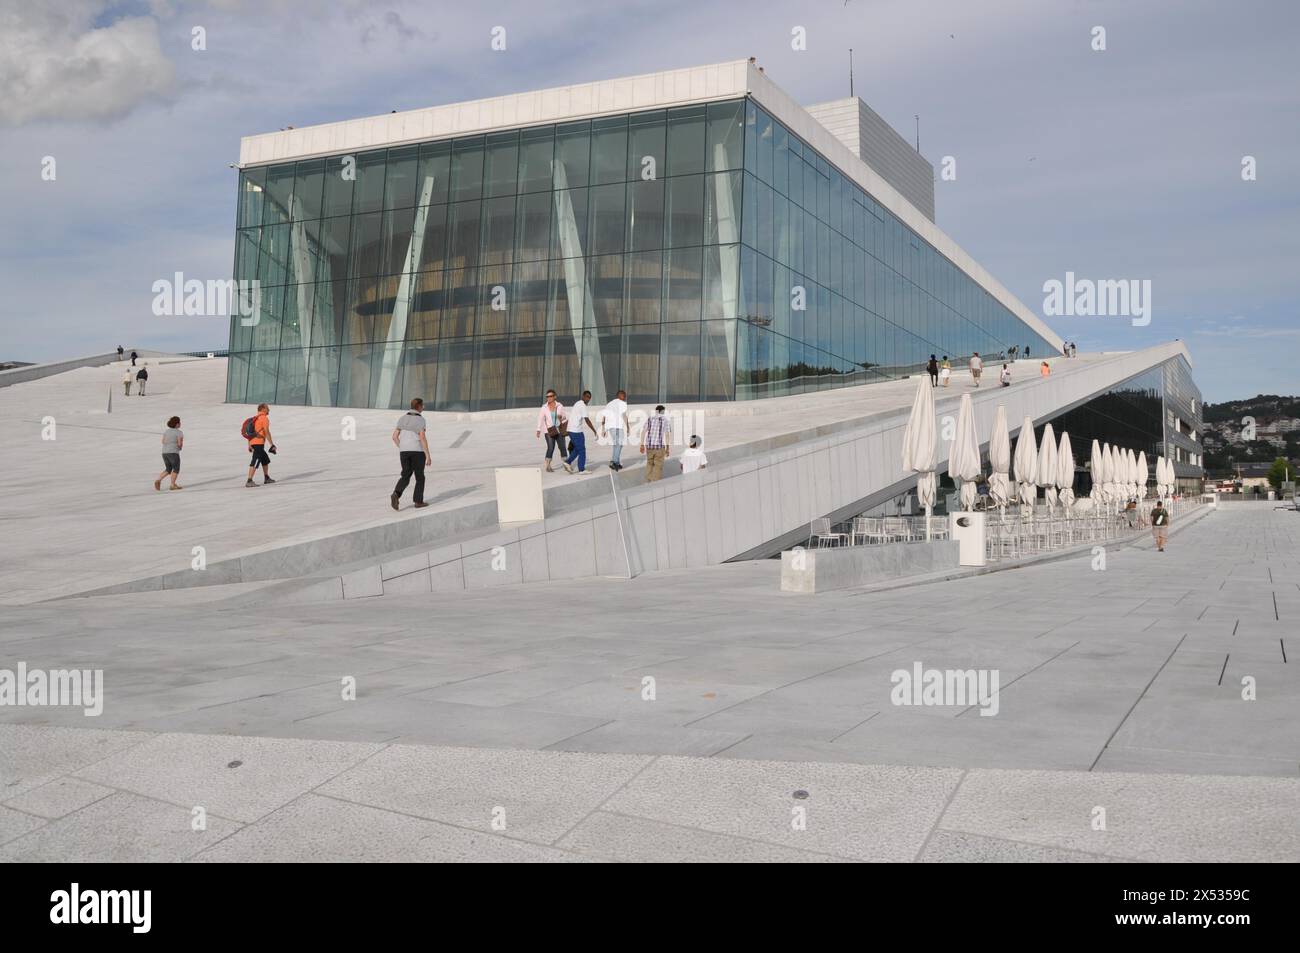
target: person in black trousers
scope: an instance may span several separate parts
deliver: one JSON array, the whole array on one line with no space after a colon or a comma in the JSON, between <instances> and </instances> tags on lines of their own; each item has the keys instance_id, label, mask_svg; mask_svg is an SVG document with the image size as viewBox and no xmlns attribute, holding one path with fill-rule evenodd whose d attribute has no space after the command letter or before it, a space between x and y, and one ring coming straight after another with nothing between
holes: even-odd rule
<instances>
[{"instance_id":1,"label":"person in black trousers","mask_svg":"<svg viewBox=\"0 0 1300 953\"><path fill-rule=\"evenodd\" d=\"M428 504L423 500L425 483L424 468L432 462L427 440L426 422L422 415L424 401L420 398L413 398L410 403L411 409L399 419L392 434L392 440L398 449L401 466L401 476L389 498L393 509L398 511L401 497L413 476L415 481L413 498L415 508L425 508Z\"/></svg>"},{"instance_id":2,"label":"person in black trousers","mask_svg":"<svg viewBox=\"0 0 1300 953\"><path fill-rule=\"evenodd\" d=\"M927 366L927 371L931 380L932 387L938 387L939 365L935 354L931 354Z\"/></svg>"}]
</instances>

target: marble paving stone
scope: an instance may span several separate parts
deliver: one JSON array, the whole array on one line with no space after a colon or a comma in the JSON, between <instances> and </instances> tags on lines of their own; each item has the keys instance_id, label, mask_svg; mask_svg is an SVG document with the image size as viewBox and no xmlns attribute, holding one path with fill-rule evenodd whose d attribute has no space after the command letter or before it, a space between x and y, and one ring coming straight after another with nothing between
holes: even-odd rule
<instances>
[{"instance_id":1,"label":"marble paving stone","mask_svg":"<svg viewBox=\"0 0 1300 953\"><path fill-rule=\"evenodd\" d=\"M239 831L193 858L199 862L258 863L271 856L280 862L301 863L334 862L359 863L390 862L406 863L485 862L568 862L582 859L574 854L481 831L476 831L309 793Z\"/></svg>"},{"instance_id":2,"label":"marble paving stone","mask_svg":"<svg viewBox=\"0 0 1300 953\"><path fill-rule=\"evenodd\" d=\"M1194 750L1189 751L1128 747L1111 743L1102 753L1093 770L1100 772L1108 771L1165 774L1203 774L1251 776L1300 777L1300 759L1271 759Z\"/></svg>"},{"instance_id":3,"label":"marble paving stone","mask_svg":"<svg viewBox=\"0 0 1300 953\"><path fill-rule=\"evenodd\" d=\"M112 789L93 784L69 776L52 781L4 802L6 806L48 819L57 819L80 809L114 793Z\"/></svg>"},{"instance_id":4,"label":"marble paving stone","mask_svg":"<svg viewBox=\"0 0 1300 953\"><path fill-rule=\"evenodd\" d=\"M658 754L663 753L707 757L726 749L745 738L745 734L664 725L628 724L611 722L562 740L551 746L548 750L579 752L595 752L637 754Z\"/></svg>"},{"instance_id":5,"label":"marble paving stone","mask_svg":"<svg viewBox=\"0 0 1300 953\"><path fill-rule=\"evenodd\" d=\"M45 823L45 819L0 805L0 846L41 827Z\"/></svg>"},{"instance_id":6,"label":"marble paving stone","mask_svg":"<svg viewBox=\"0 0 1300 953\"><path fill-rule=\"evenodd\" d=\"M686 724L761 693L765 689L758 685L737 685L706 679L693 679L655 676L655 666L648 665L634 670L633 674L586 680L579 684L532 697L510 707L588 717L603 721L617 721L627 726L651 723L661 726ZM644 677L656 677L653 701L645 696Z\"/></svg>"},{"instance_id":7,"label":"marble paving stone","mask_svg":"<svg viewBox=\"0 0 1300 953\"><path fill-rule=\"evenodd\" d=\"M522 708L453 703L412 695L385 697L365 702L358 701L355 708L343 709L298 721L294 728L295 737L334 739L369 742L404 741L423 744L462 745L540 749L600 725L604 719Z\"/></svg>"},{"instance_id":8,"label":"marble paving stone","mask_svg":"<svg viewBox=\"0 0 1300 953\"><path fill-rule=\"evenodd\" d=\"M943 831L936 831L916 861L932 863L1112 863L1125 862L1121 859L1012 841L1006 839Z\"/></svg>"},{"instance_id":9,"label":"marble paving stone","mask_svg":"<svg viewBox=\"0 0 1300 953\"><path fill-rule=\"evenodd\" d=\"M193 830L191 809L128 793L117 792L61 819L50 822L28 834L0 847L0 863L52 862L65 863L169 863L185 860L238 829L239 825L212 812L207 813L205 830Z\"/></svg>"},{"instance_id":10,"label":"marble paving stone","mask_svg":"<svg viewBox=\"0 0 1300 953\"><path fill-rule=\"evenodd\" d=\"M959 770L903 767L812 764L661 757L603 805L605 810L794 848L861 860L911 860L919 850L961 775ZM806 830L794 829L794 807L806 808ZM803 801L792 795L797 789L809 792Z\"/></svg>"},{"instance_id":11,"label":"marble paving stone","mask_svg":"<svg viewBox=\"0 0 1300 953\"><path fill-rule=\"evenodd\" d=\"M841 858L793 849L766 842L731 836L639 818L597 811L558 841L556 846L596 858L647 863L805 863L846 862Z\"/></svg>"},{"instance_id":12,"label":"marble paving stone","mask_svg":"<svg viewBox=\"0 0 1300 953\"><path fill-rule=\"evenodd\" d=\"M154 736L143 732L108 731L86 728L40 728L22 725L0 725L0 789L7 800L17 797L63 775L120 753L149 741Z\"/></svg>"},{"instance_id":13,"label":"marble paving stone","mask_svg":"<svg viewBox=\"0 0 1300 953\"><path fill-rule=\"evenodd\" d=\"M1076 850L1130 859L1193 862L1256 862L1266 859L1300 861L1300 825L1279 826L1272 820L1281 815L1294 817L1300 809L1300 781L1279 778L1152 775L1026 771L978 770L969 771L943 817L941 829L1067 850ZM1106 810L1106 830L1094 830L1091 822L1098 805Z\"/></svg>"},{"instance_id":14,"label":"marble paving stone","mask_svg":"<svg viewBox=\"0 0 1300 953\"><path fill-rule=\"evenodd\" d=\"M531 752L462 748L430 748L406 745L394 745L320 787L320 794L490 833L494 807L503 807L508 836L538 843L553 843L628 781L651 760L645 757L554 752Z\"/></svg>"},{"instance_id":15,"label":"marble paving stone","mask_svg":"<svg viewBox=\"0 0 1300 953\"><path fill-rule=\"evenodd\" d=\"M168 733L76 773L78 778L178 804L203 806L210 813L245 822L256 819L318 785L379 750L378 745Z\"/></svg>"}]
</instances>

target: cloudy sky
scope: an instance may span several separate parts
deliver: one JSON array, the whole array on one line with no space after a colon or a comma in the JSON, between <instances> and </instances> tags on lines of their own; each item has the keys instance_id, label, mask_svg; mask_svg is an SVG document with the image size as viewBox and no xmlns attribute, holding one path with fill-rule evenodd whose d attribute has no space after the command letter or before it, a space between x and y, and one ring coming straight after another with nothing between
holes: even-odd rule
<instances>
[{"instance_id":1,"label":"cloudy sky","mask_svg":"<svg viewBox=\"0 0 1300 953\"><path fill-rule=\"evenodd\" d=\"M1034 311L1043 314L1043 283L1071 271L1081 278L1151 280L1152 321L1138 329L1125 318L1046 318L1081 350L1130 349L1177 337L1187 342L1207 400L1300 391L1300 4L1289 0L808 0L792 3L655 0L440 3L393 0L0 0L0 359L46 360L133 345L183 349L225 346L226 323L214 318L159 318L151 314L152 282L181 270L187 277L227 278L231 270L239 137L250 133L755 55L772 79L803 103L847 96L847 47L855 48L855 91L910 139L919 113L921 151L933 163L955 156L957 178L936 183L937 223ZM494 26L507 28L507 52L489 49ZM791 50L791 29L805 27L808 50ZM1255 157L1256 180L1241 177L1244 156ZM1105 51L1092 50L1095 26L1105 27ZM207 49L192 49L194 27L203 27Z\"/></svg>"}]
</instances>

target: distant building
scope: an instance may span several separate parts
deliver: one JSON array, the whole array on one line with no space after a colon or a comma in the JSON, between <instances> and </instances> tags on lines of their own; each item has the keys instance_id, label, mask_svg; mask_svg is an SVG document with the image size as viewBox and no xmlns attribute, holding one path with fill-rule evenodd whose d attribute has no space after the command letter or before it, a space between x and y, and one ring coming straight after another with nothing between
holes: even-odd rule
<instances>
[{"instance_id":1,"label":"distant building","mask_svg":"<svg viewBox=\"0 0 1300 953\"><path fill-rule=\"evenodd\" d=\"M1266 463L1244 463L1234 467L1238 475L1243 488L1258 487L1265 488L1269 487L1268 474L1272 466L1272 462Z\"/></svg>"}]
</instances>

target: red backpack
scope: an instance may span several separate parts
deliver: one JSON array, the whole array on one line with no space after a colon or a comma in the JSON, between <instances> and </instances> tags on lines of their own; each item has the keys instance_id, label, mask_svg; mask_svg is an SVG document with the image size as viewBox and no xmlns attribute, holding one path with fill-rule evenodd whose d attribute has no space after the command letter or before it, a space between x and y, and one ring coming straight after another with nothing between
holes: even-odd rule
<instances>
[{"instance_id":1,"label":"red backpack","mask_svg":"<svg viewBox=\"0 0 1300 953\"><path fill-rule=\"evenodd\" d=\"M245 420L241 426L241 436L246 440L253 440L257 435L255 425L256 415Z\"/></svg>"}]
</instances>

